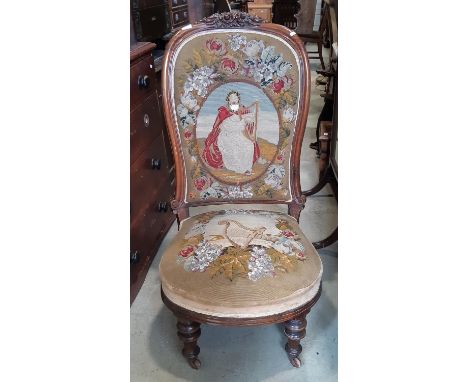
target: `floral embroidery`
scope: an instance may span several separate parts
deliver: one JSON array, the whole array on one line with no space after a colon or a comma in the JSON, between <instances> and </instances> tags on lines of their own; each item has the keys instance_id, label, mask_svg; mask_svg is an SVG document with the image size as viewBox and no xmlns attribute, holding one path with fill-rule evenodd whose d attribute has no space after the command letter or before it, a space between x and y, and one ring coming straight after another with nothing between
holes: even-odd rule
<instances>
[{"instance_id":1,"label":"floral embroidery","mask_svg":"<svg viewBox=\"0 0 468 382\"><path fill-rule=\"evenodd\" d=\"M210 264L212 262L217 259L220 255L222 251L222 247L208 242L202 241L198 247L195 251L195 255L190 257L185 261L184 265L184 269L190 271L196 271L203 272Z\"/></svg>"},{"instance_id":2,"label":"floral embroidery","mask_svg":"<svg viewBox=\"0 0 468 382\"><path fill-rule=\"evenodd\" d=\"M209 52L213 53L220 56L226 54L226 49L225 45L223 41L219 39L208 39L210 40L206 41L206 46Z\"/></svg>"},{"instance_id":3,"label":"floral embroidery","mask_svg":"<svg viewBox=\"0 0 468 382\"><path fill-rule=\"evenodd\" d=\"M227 210L225 211L214 211L199 215L195 223L185 235L185 245L178 255L178 262L183 264L185 270L195 272L207 272L212 277L222 274L231 280L241 277L256 281L264 277L276 277L279 272L291 272L295 270L298 262L306 260L304 253L305 249L299 238L295 233L287 220L282 219L280 215L266 211L240 210ZM218 221L218 225L224 225L228 222L241 226L246 232L253 231L257 233L247 242L245 247L239 245L227 236L227 229L224 235L206 235L206 227L213 217L220 215L238 215L240 214L256 215L274 218L276 215L275 226L278 230L275 234L266 234L264 229L251 229L231 218ZM266 245L251 244L252 238L256 238ZM226 243L227 238L231 243L221 245L216 243Z\"/></svg>"},{"instance_id":4,"label":"floral embroidery","mask_svg":"<svg viewBox=\"0 0 468 382\"><path fill-rule=\"evenodd\" d=\"M290 122L294 119L295 115L294 110L290 107L283 109L283 118L286 122Z\"/></svg>"},{"instance_id":5,"label":"floral embroidery","mask_svg":"<svg viewBox=\"0 0 468 382\"><path fill-rule=\"evenodd\" d=\"M203 190L209 183L209 181L207 177L205 175L194 180L194 184L196 189L199 191Z\"/></svg>"},{"instance_id":6,"label":"floral embroidery","mask_svg":"<svg viewBox=\"0 0 468 382\"><path fill-rule=\"evenodd\" d=\"M247 43L246 37L239 34L229 35L228 39L230 46L230 48L234 51L240 50L241 46L248 44Z\"/></svg>"},{"instance_id":7,"label":"floral embroidery","mask_svg":"<svg viewBox=\"0 0 468 382\"><path fill-rule=\"evenodd\" d=\"M265 183L275 189L279 188L280 186L285 173L284 167L283 167L279 165L272 165L267 169L267 174L265 178Z\"/></svg>"},{"instance_id":8,"label":"floral embroidery","mask_svg":"<svg viewBox=\"0 0 468 382\"><path fill-rule=\"evenodd\" d=\"M251 256L249 260L249 270L248 276L250 280L255 281L261 278L266 276L270 276L270 277L274 275L274 267L271 259L266 252L265 248L259 247L253 247Z\"/></svg>"},{"instance_id":9,"label":"floral embroidery","mask_svg":"<svg viewBox=\"0 0 468 382\"><path fill-rule=\"evenodd\" d=\"M220 65L220 69L228 74L234 74L239 68L239 62L234 58L228 57L224 57L221 61Z\"/></svg>"},{"instance_id":10,"label":"floral embroidery","mask_svg":"<svg viewBox=\"0 0 468 382\"><path fill-rule=\"evenodd\" d=\"M178 94L179 100L176 109L180 122L181 132L188 155L191 161L187 176L192 178L192 187L186 191L190 199L222 199L269 198L284 199L289 193L289 189L283 181L286 174L284 163L288 153L287 149L297 113L297 78L292 70L293 66L282 54L277 52L274 46L261 39L249 39L244 35L235 33L223 36L218 35L204 40L202 47L192 50L192 57L187 59L184 64L185 73L177 80L182 91ZM276 149L277 154L267 147L261 147L260 156L253 159L262 167L262 172L250 181L246 178L247 184L231 183L236 185L222 184L218 179L224 179L224 174L215 178L202 164L200 148L195 130L200 109L204 101L217 85L228 83L237 79L256 84L268 95L279 113L279 138ZM267 162L261 153L272 151Z\"/></svg>"},{"instance_id":11,"label":"floral embroidery","mask_svg":"<svg viewBox=\"0 0 468 382\"><path fill-rule=\"evenodd\" d=\"M195 90L197 91L197 95L204 97L207 95L207 90L208 86L214 84L214 79L218 76L213 68L208 66L204 66L195 70L192 74L188 75L187 79L184 86L184 96L188 96L188 92Z\"/></svg>"},{"instance_id":12,"label":"floral embroidery","mask_svg":"<svg viewBox=\"0 0 468 382\"><path fill-rule=\"evenodd\" d=\"M193 253L195 249L192 245L188 245L179 252L179 256L186 257Z\"/></svg>"}]
</instances>

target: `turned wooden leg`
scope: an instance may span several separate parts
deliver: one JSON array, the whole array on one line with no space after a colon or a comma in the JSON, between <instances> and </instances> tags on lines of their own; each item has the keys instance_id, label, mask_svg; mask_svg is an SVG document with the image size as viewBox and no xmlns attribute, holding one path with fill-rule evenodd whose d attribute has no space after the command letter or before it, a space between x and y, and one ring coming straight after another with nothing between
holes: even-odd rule
<instances>
[{"instance_id":1,"label":"turned wooden leg","mask_svg":"<svg viewBox=\"0 0 468 382\"><path fill-rule=\"evenodd\" d=\"M201 363L197 357L200 351L197 341L201 334L200 324L196 322L191 321L180 318L178 318L177 326L178 332L178 337L184 342L184 346L182 352L183 355L187 360L190 366L195 369L200 369Z\"/></svg>"},{"instance_id":2,"label":"turned wooden leg","mask_svg":"<svg viewBox=\"0 0 468 382\"><path fill-rule=\"evenodd\" d=\"M299 317L290 320L285 322L284 332L288 339L288 341L285 346L285 349L288 355L289 360L294 367L301 367L301 362L299 356L302 351L302 347L300 344L300 340L305 337L306 333L306 327L307 323L306 318L306 313Z\"/></svg>"}]
</instances>

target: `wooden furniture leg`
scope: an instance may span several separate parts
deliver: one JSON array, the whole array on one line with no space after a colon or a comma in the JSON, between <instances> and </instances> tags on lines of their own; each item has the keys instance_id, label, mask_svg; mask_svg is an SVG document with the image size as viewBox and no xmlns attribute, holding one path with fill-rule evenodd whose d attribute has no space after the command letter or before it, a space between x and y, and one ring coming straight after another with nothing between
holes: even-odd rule
<instances>
[{"instance_id":1,"label":"wooden furniture leg","mask_svg":"<svg viewBox=\"0 0 468 382\"><path fill-rule=\"evenodd\" d=\"M304 338L306 334L306 327L307 325L306 316L309 311L306 312L306 313L293 319L286 321L284 325L284 332L289 341L285 344L285 349L288 355L288 357L292 365L297 368L301 366L301 361L299 356L302 351L302 347L299 341Z\"/></svg>"},{"instance_id":2,"label":"wooden furniture leg","mask_svg":"<svg viewBox=\"0 0 468 382\"><path fill-rule=\"evenodd\" d=\"M317 249L321 249L326 247L332 244L338 240L338 227L336 227L334 231L326 238L317 242L312 242L313 246Z\"/></svg>"},{"instance_id":3,"label":"wooden furniture leg","mask_svg":"<svg viewBox=\"0 0 468 382\"><path fill-rule=\"evenodd\" d=\"M184 346L182 352L183 355L187 360L190 366L194 369L200 369L201 363L198 358L200 350L199 346L197 345L197 341L201 334L200 323L195 322L190 320L178 317L177 327L178 331L178 337L184 342Z\"/></svg>"}]
</instances>

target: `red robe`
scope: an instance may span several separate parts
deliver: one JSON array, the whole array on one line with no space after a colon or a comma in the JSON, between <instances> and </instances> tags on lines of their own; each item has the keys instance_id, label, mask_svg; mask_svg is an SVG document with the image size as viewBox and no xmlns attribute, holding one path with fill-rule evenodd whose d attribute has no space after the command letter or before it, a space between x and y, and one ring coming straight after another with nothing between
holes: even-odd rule
<instances>
[{"instance_id":1,"label":"red robe","mask_svg":"<svg viewBox=\"0 0 468 382\"><path fill-rule=\"evenodd\" d=\"M205 141L205 147L202 155L204 160L212 167L218 169L223 167L223 163L222 156L218 146L217 141L220 131L220 126L223 121L227 118L238 113L233 113L228 110L225 106L221 106L218 110L218 113L212 129ZM253 162L254 164L260 155L260 151L258 143L255 140L254 145ZM244 107L241 107L239 113L244 114L248 112ZM248 129L251 135L253 131L253 127Z\"/></svg>"}]
</instances>

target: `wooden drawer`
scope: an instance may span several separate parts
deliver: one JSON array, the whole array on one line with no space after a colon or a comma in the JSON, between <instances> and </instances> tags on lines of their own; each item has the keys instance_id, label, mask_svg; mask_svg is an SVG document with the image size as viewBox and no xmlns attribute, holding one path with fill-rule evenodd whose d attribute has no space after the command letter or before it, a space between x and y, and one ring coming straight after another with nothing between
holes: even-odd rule
<instances>
[{"instance_id":1,"label":"wooden drawer","mask_svg":"<svg viewBox=\"0 0 468 382\"><path fill-rule=\"evenodd\" d=\"M164 235L168 224L172 224L173 218L174 218L172 210L169 208L165 211L161 211L150 206L147 210L143 211L131 225L131 241L130 245L132 251L138 250L145 254L152 255L152 251L155 247L157 243ZM166 187L168 192L169 188L170 187Z\"/></svg>"},{"instance_id":2,"label":"wooden drawer","mask_svg":"<svg viewBox=\"0 0 468 382\"><path fill-rule=\"evenodd\" d=\"M156 137L162 133L164 123L159 104L159 100L158 93L155 92L141 104L136 107L130 114L130 131L131 163L133 163Z\"/></svg>"},{"instance_id":3,"label":"wooden drawer","mask_svg":"<svg viewBox=\"0 0 468 382\"><path fill-rule=\"evenodd\" d=\"M147 210L140 214L136 220L131 224L130 239L130 254L137 252L137 262L131 262L130 271L131 301L133 301L140 288L143 283L150 264L161 241L175 219L170 207L166 212L159 212L150 206Z\"/></svg>"},{"instance_id":4,"label":"wooden drawer","mask_svg":"<svg viewBox=\"0 0 468 382\"><path fill-rule=\"evenodd\" d=\"M189 8L185 7L179 10L173 10L172 14L173 26L176 27L176 26L184 24L188 22L188 9Z\"/></svg>"},{"instance_id":5,"label":"wooden drawer","mask_svg":"<svg viewBox=\"0 0 468 382\"><path fill-rule=\"evenodd\" d=\"M187 0L170 0L172 5L172 9L173 8L180 6L187 5Z\"/></svg>"},{"instance_id":6,"label":"wooden drawer","mask_svg":"<svg viewBox=\"0 0 468 382\"><path fill-rule=\"evenodd\" d=\"M171 30L170 20L168 6L166 5L160 5L147 8L133 9L132 12L135 29L136 37L138 41L153 41L159 38L161 38Z\"/></svg>"},{"instance_id":7,"label":"wooden drawer","mask_svg":"<svg viewBox=\"0 0 468 382\"><path fill-rule=\"evenodd\" d=\"M156 88L155 80L154 63L151 55L149 55L131 67L130 74L130 99L131 103L130 108L132 110L146 99L149 95L155 94ZM141 83L144 78L147 85L147 87L139 85L139 78Z\"/></svg>"},{"instance_id":8,"label":"wooden drawer","mask_svg":"<svg viewBox=\"0 0 468 382\"><path fill-rule=\"evenodd\" d=\"M152 143L147 150L145 150L131 167L130 176L131 217L132 222L141 211L146 210L151 204L156 208L157 202L169 202L170 196L169 186L168 165L162 135L159 135Z\"/></svg>"}]
</instances>

